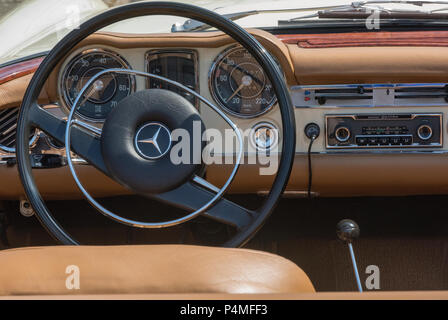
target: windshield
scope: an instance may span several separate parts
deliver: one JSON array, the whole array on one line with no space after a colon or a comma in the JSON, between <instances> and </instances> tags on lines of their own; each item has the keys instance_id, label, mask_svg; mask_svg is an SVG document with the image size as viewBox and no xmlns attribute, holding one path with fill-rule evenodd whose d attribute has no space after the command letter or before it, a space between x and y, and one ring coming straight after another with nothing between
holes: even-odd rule
<instances>
[{"instance_id":1,"label":"windshield","mask_svg":"<svg viewBox=\"0 0 448 320\"><path fill-rule=\"evenodd\" d=\"M407 21L411 20L436 18L448 20L448 2L432 1L371 1L350 2L346 0L174 0L178 2L182 2L200 6L224 15L244 27L263 28L274 28L299 23L310 23L325 19L351 20L368 19L372 12L377 12L389 19L395 19L401 17L406 17ZM0 0L0 38L2 42L0 49L0 65L16 59L47 52L70 31L87 19L113 7L137 1L130 0ZM151 17L142 17L126 20L107 27L105 31L129 33L204 31L211 28L200 23L179 17L169 17L153 16Z\"/></svg>"},{"instance_id":2,"label":"windshield","mask_svg":"<svg viewBox=\"0 0 448 320\"><path fill-rule=\"evenodd\" d=\"M0 38L2 42L0 49L0 65L5 64L9 61L48 51L70 31L77 27L82 22L110 8L129 3L136 2L136 0L14 0L0 0ZM213 10L223 6L230 6L237 3L257 3L253 0L176 0L176 2L182 2L199 5ZM171 17L171 20L164 19L161 23L152 23L153 32L170 32L172 24L179 22L183 23L186 19ZM123 29L116 25L111 27L110 31L121 30L125 32L133 32L139 27L137 18L137 23L131 24L123 22Z\"/></svg>"}]
</instances>

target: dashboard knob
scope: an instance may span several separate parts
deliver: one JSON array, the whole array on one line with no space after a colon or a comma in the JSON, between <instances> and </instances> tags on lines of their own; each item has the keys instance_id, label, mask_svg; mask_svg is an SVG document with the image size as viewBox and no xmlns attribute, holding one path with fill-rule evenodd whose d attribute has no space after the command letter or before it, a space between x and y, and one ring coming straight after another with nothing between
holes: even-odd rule
<instances>
[{"instance_id":1,"label":"dashboard knob","mask_svg":"<svg viewBox=\"0 0 448 320\"><path fill-rule=\"evenodd\" d=\"M335 138L340 142L345 142L349 140L351 133L349 129L346 127L342 126L338 128L337 128L335 132Z\"/></svg>"},{"instance_id":2,"label":"dashboard knob","mask_svg":"<svg viewBox=\"0 0 448 320\"><path fill-rule=\"evenodd\" d=\"M423 140L429 140L432 136L433 132L431 126L424 124L426 125L420 125L417 130L417 134L420 139Z\"/></svg>"},{"instance_id":3,"label":"dashboard knob","mask_svg":"<svg viewBox=\"0 0 448 320\"><path fill-rule=\"evenodd\" d=\"M360 233L360 229L358 225L355 221L348 219L342 219L337 225L337 235L339 239L345 242L351 243L352 242L359 237Z\"/></svg>"},{"instance_id":4,"label":"dashboard knob","mask_svg":"<svg viewBox=\"0 0 448 320\"><path fill-rule=\"evenodd\" d=\"M308 124L307 124L304 131L305 131L305 135L310 139L316 139L320 134L320 126L314 123L310 123Z\"/></svg>"}]
</instances>

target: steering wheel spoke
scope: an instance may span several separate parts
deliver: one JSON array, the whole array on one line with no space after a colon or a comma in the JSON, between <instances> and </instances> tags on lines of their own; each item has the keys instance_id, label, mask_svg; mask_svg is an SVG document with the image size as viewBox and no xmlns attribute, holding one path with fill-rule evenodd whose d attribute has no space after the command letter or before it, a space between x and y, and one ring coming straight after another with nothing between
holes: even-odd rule
<instances>
[{"instance_id":1,"label":"steering wheel spoke","mask_svg":"<svg viewBox=\"0 0 448 320\"><path fill-rule=\"evenodd\" d=\"M71 137L71 148L74 152L106 175L109 175L102 156L100 140L101 130L81 121L75 120L72 128ZM64 144L64 139L67 122L66 120L61 119L36 103L35 105L31 107L29 117L32 121L32 125L37 127L55 139L59 142Z\"/></svg>"},{"instance_id":2,"label":"steering wheel spoke","mask_svg":"<svg viewBox=\"0 0 448 320\"><path fill-rule=\"evenodd\" d=\"M192 180L185 183L171 191L159 194L152 194L148 196L163 202L189 211L193 211L198 209L211 200L220 189L211 184L202 178L195 176ZM204 212L202 216L212 219L240 230L249 225L251 222L255 212L242 207L231 201L224 198L221 198L218 202Z\"/></svg>"}]
</instances>

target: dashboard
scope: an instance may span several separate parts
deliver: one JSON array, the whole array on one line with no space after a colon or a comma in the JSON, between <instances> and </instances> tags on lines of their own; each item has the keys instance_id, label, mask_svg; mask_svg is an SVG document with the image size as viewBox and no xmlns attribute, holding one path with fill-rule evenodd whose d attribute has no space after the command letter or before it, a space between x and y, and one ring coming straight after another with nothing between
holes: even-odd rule
<instances>
[{"instance_id":1,"label":"dashboard","mask_svg":"<svg viewBox=\"0 0 448 320\"><path fill-rule=\"evenodd\" d=\"M338 196L444 194L448 193L447 147L448 87L446 79L448 74L448 47L430 47L415 45L397 44L365 46L361 44L331 43L325 35L273 35L263 30L249 30L272 55L289 87L295 111L297 132L296 157L286 195L305 196L308 185L308 150L312 158L313 170L313 193L317 196ZM83 41L62 61L49 78L42 100L48 111L62 118L66 117L78 94L92 76L103 70L111 68L123 68L143 71L177 81L214 103L234 121L241 130L250 132L245 143L254 145L253 152L268 151L278 145L281 153L281 117L272 85L255 59L244 49L227 36L219 32L138 35L98 32ZM191 94L160 80L128 74L105 74L93 83L77 112L77 116L94 127L101 128L110 111L122 100L134 92L150 88L161 88L174 91L181 95L198 109L205 125L224 131L228 126L217 114ZM11 102L0 104L0 156L4 165L0 167L0 174L12 180L11 170L14 165L14 133L13 123L18 111L18 105ZM230 191L237 193L264 193L269 189L273 176L259 176L257 164L243 163ZM123 189L75 157L88 186L96 196L123 194ZM36 155L63 155L64 147L37 130L30 133L30 142ZM56 179L46 179L43 193L48 197L77 197L78 193L72 183L55 192ZM209 165L206 178L217 186L225 182L233 166L224 163L220 165ZM29 75L0 85L0 94L14 85L25 90ZM13 181L1 196L15 198L22 194L18 181ZM309 151L310 142L305 129L311 124L318 128L319 134ZM61 179L71 179L62 165L55 169ZM42 169L35 174L44 178L46 169ZM223 153L223 158L234 156Z\"/></svg>"}]
</instances>

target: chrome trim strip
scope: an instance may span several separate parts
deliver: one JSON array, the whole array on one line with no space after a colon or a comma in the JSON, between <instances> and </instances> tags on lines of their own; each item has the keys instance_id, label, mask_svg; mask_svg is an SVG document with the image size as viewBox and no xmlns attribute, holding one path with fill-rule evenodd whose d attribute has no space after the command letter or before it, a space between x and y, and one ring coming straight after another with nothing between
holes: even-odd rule
<instances>
[{"instance_id":1,"label":"chrome trim strip","mask_svg":"<svg viewBox=\"0 0 448 320\"><path fill-rule=\"evenodd\" d=\"M233 180L238 170L243 154L243 140L241 132L233 121L217 107L210 102L205 98L189 88L177 82L158 75L148 73L134 70L122 69L107 69L98 73L87 82L78 95L71 110L67 120L67 124L65 132L65 141L67 162L72 175L78 187L92 206L96 208L99 212L108 217L123 224L135 227L144 228L161 228L174 226L192 219L201 214L214 205L221 199ZM228 179L217 194L212 199L199 209L178 219L156 223L142 222L124 218L112 212L105 208L92 197L84 187L78 177L72 162L70 147L71 130L73 123L73 118L80 102L85 92L95 80L107 73L112 73L131 74L135 76L153 77L159 80L167 82L184 90L190 93L209 106L225 120L235 132L239 143L239 148L235 165Z\"/></svg>"},{"instance_id":2,"label":"chrome trim strip","mask_svg":"<svg viewBox=\"0 0 448 320\"><path fill-rule=\"evenodd\" d=\"M413 99L417 98L408 98L408 96L417 95L423 95L428 96L419 98L420 99L443 99L443 97L437 97L441 92L400 92L396 90L404 89L433 88L443 90L448 88L448 83L392 83L386 84L340 84L318 85L296 85L290 87L290 91L309 90L313 91L320 90L332 90L357 89L372 90L363 94L357 93L332 92L330 93L314 93L315 98L329 96L337 97L343 101L344 101L343 96L349 96L354 97L349 100L359 100L359 104L323 105L302 105L295 103L295 108L314 108L318 109L333 108L363 108L404 107L404 105L399 104L391 105L377 105L362 103L363 100L373 101L374 98L373 89L389 89L394 90L394 100ZM438 107L447 105L448 101L439 102L413 102L405 106L425 107ZM362 97L368 97L369 99L362 99ZM448 89L446 93L448 97Z\"/></svg>"},{"instance_id":3,"label":"chrome trim strip","mask_svg":"<svg viewBox=\"0 0 448 320\"><path fill-rule=\"evenodd\" d=\"M377 148L373 149L360 149L362 148L354 149L349 149L344 150L340 149L331 149L324 151L315 151L310 153L320 155L366 155L370 154L383 155L395 155L402 154L406 155L419 154L423 155L442 154L448 154L448 150L423 150L401 149L400 150L394 149L381 149ZM298 156L305 156L308 154L305 152L296 152L295 155Z\"/></svg>"},{"instance_id":4,"label":"chrome trim strip","mask_svg":"<svg viewBox=\"0 0 448 320\"><path fill-rule=\"evenodd\" d=\"M436 155L448 155L448 150L417 150L405 149L401 150L393 149L381 149L360 149L342 150L332 149L325 151L312 151L311 154L318 155L326 155L330 156L337 155L351 155L355 156L364 155L382 155L386 156L395 155L425 155L429 156ZM6 165L8 159L16 159L15 155L0 154L0 165ZM90 165L87 161L81 158L72 158L72 162L76 165ZM305 157L309 154L306 152L295 152L295 157L301 156Z\"/></svg>"},{"instance_id":5,"label":"chrome trim strip","mask_svg":"<svg viewBox=\"0 0 448 320\"><path fill-rule=\"evenodd\" d=\"M401 89L408 88L425 87L423 88L430 87L438 87L442 88L448 86L448 83L405 83L399 84L392 83L388 84L341 84L319 85L298 85L289 87L292 90L318 90L323 89L321 90L330 89L356 89L361 87L365 89Z\"/></svg>"},{"instance_id":6,"label":"chrome trim strip","mask_svg":"<svg viewBox=\"0 0 448 320\"><path fill-rule=\"evenodd\" d=\"M309 192L308 191L294 190L285 190L282 195L282 198L308 198L309 194ZM262 191L257 191L256 194L263 197L268 195L269 193L269 191L265 190L260 190ZM310 193L312 197L318 197L320 194L317 192L311 191L311 193Z\"/></svg>"},{"instance_id":7,"label":"chrome trim strip","mask_svg":"<svg viewBox=\"0 0 448 320\"><path fill-rule=\"evenodd\" d=\"M101 136L102 132L102 129L84 122L79 120L80 119L74 119L73 122L73 124L77 126L87 130L92 133L93 133L98 136Z\"/></svg>"},{"instance_id":8,"label":"chrome trim strip","mask_svg":"<svg viewBox=\"0 0 448 320\"><path fill-rule=\"evenodd\" d=\"M197 183L199 185L208 189L213 192L217 193L221 190L215 186L204 179L196 175L196 176L193 177L193 182Z\"/></svg>"}]
</instances>

